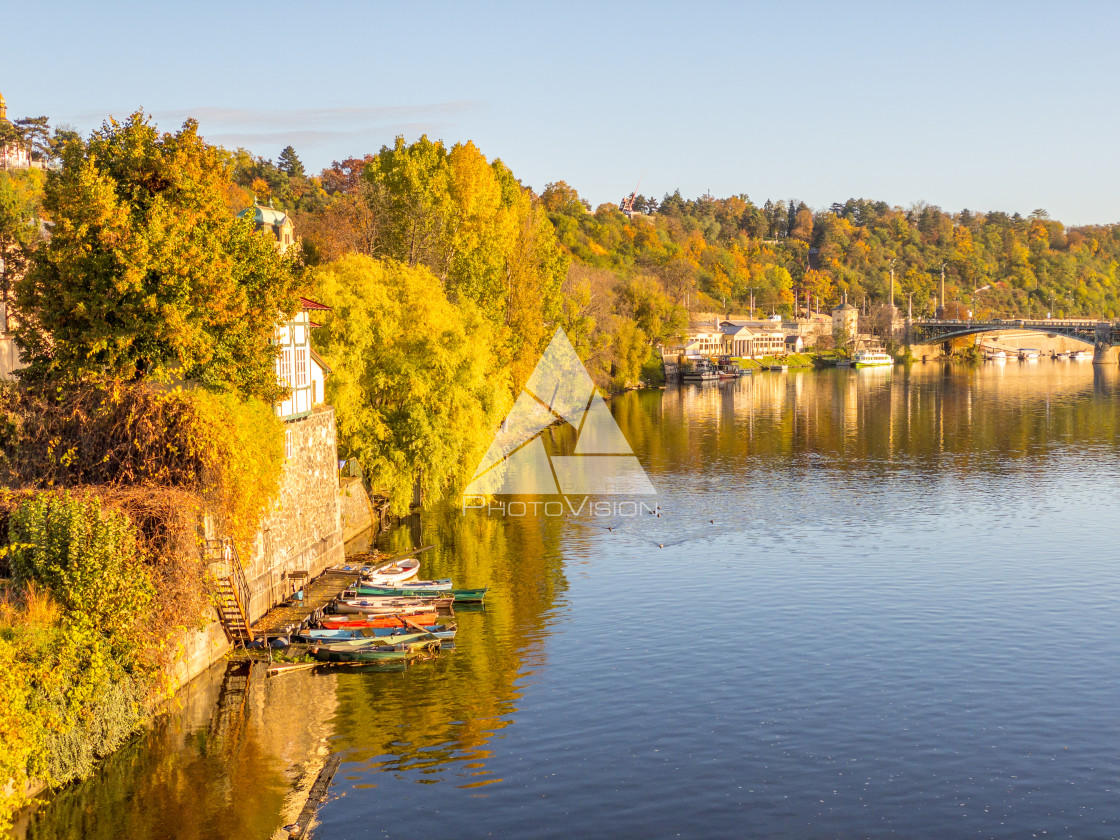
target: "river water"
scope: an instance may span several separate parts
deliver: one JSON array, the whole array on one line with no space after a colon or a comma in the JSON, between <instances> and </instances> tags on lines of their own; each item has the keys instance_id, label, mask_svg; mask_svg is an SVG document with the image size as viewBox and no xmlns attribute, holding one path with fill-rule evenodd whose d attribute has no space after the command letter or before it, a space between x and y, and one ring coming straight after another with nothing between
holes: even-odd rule
<instances>
[{"instance_id":1,"label":"river water","mask_svg":"<svg viewBox=\"0 0 1120 840\"><path fill-rule=\"evenodd\" d=\"M404 669L308 670L269 680L213 670L188 691L182 707L103 764L98 776L57 796L27 827L28 838L268 838L299 809L298 786L330 751L343 756L316 835L324 840L373 837L1001 837L1113 838L1120 835L1120 402L1120 369L1044 360L1031 363L766 373L730 383L630 393L610 407L658 492L650 515L519 517L442 508L389 535L384 547L400 550L422 539L439 547L423 555L423 572L491 589L485 610L459 610L456 648Z\"/></svg>"}]
</instances>

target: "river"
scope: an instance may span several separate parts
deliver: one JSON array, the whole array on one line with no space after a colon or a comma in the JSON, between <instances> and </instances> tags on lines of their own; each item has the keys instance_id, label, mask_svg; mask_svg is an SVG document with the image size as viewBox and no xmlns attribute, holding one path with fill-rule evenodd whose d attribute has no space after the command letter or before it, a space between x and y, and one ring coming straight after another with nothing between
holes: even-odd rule
<instances>
[{"instance_id":1,"label":"river","mask_svg":"<svg viewBox=\"0 0 1120 840\"><path fill-rule=\"evenodd\" d=\"M423 556L423 572L491 590L485 610L459 610L456 648L408 667L305 671L267 680L212 670L188 690L180 707L103 764L95 778L62 791L26 826L26 838L269 838L299 807L298 785L329 751L343 756L316 834L322 840L375 837L998 837L1112 838L1120 835L1120 370L1074 362L1042 362L766 373L729 383L629 393L610 407L657 491L651 515L513 517L441 507L385 537L385 548L402 549L421 539L438 547Z\"/></svg>"}]
</instances>

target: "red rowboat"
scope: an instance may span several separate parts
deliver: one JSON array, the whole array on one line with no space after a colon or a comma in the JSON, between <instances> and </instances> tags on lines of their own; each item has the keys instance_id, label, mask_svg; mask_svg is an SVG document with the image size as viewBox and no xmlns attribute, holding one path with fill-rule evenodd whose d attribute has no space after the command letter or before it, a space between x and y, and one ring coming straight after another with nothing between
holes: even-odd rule
<instances>
[{"instance_id":1,"label":"red rowboat","mask_svg":"<svg viewBox=\"0 0 1120 840\"><path fill-rule=\"evenodd\" d=\"M321 627L325 629L366 628L383 628L406 627L410 626L401 615L394 614L389 615L377 615L362 617L355 617L349 620L343 616L325 616L320 622ZM427 626L439 623L439 619L435 612L410 614L405 617L414 625Z\"/></svg>"}]
</instances>

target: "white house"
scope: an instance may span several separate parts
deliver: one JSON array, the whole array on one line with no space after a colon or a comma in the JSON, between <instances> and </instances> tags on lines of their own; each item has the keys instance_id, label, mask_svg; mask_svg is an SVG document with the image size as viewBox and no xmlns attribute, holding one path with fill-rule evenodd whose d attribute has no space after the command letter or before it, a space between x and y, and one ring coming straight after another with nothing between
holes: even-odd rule
<instances>
[{"instance_id":1,"label":"white house","mask_svg":"<svg viewBox=\"0 0 1120 840\"><path fill-rule=\"evenodd\" d=\"M299 419L308 416L315 406L323 403L325 378L330 372L330 368L313 349L310 342L311 329L319 325L312 320L311 313L329 311L329 306L301 297L299 310L290 321L277 327L274 340L279 349L276 362L276 369L279 382L290 390L290 395L274 406L277 416L286 421Z\"/></svg>"}]
</instances>

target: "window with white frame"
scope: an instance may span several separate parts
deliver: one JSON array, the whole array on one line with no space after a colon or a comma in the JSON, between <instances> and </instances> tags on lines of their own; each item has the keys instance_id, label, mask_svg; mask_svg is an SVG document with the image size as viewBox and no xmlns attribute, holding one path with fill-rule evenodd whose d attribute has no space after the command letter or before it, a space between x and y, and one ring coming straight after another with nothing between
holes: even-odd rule
<instances>
[{"instance_id":1,"label":"window with white frame","mask_svg":"<svg viewBox=\"0 0 1120 840\"><path fill-rule=\"evenodd\" d=\"M296 384L297 388L308 385L307 348L298 348L295 350Z\"/></svg>"},{"instance_id":2,"label":"window with white frame","mask_svg":"<svg viewBox=\"0 0 1120 840\"><path fill-rule=\"evenodd\" d=\"M290 348L285 348L281 349L279 376L281 384L289 388L293 387L292 372L292 357Z\"/></svg>"}]
</instances>

